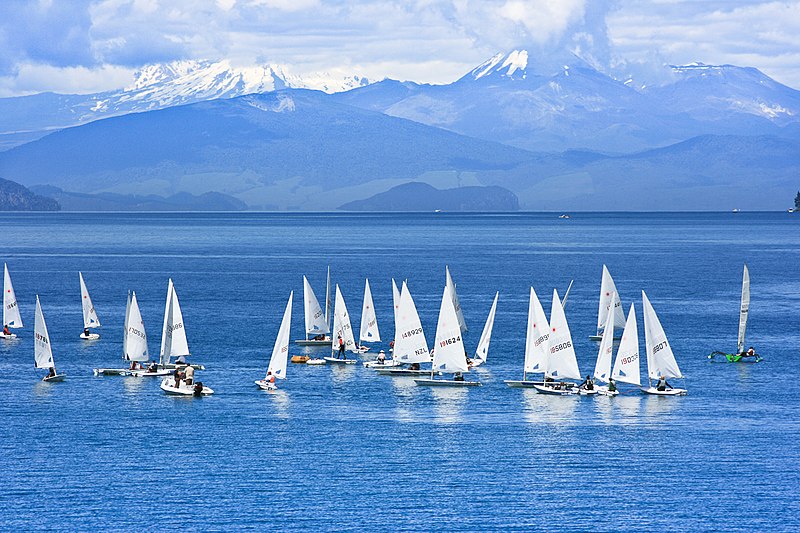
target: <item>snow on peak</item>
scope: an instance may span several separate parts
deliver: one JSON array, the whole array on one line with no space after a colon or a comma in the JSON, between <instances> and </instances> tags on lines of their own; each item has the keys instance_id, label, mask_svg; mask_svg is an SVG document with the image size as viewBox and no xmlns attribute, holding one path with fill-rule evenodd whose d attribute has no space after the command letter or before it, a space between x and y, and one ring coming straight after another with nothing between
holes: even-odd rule
<instances>
[{"instance_id":1,"label":"snow on peak","mask_svg":"<svg viewBox=\"0 0 800 533\"><path fill-rule=\"evenodd\" d=\"M489 76L495 76L511 78L524 78L526 75L526 70L528 63L528 52L525 50L514 50L507 54L499 53L488 60L471 71L468 77L474 80Z\"/></svg>"}]
</instances>

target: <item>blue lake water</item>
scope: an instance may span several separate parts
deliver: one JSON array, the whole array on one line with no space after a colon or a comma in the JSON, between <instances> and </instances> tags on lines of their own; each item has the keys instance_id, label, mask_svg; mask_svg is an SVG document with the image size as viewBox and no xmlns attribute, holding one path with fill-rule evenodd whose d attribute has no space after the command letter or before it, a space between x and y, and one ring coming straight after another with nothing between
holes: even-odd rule
<instances>
[{"instance_id":1,"label":"blue lake water","mask_svg":"<svg viewBox=\"0 0 800 533\"><path fill-rule=\"evenodd\" d=\"M800 394L797 387L800 338L800 217L783 214L578 214L565 221L551 215L68 214L0 215L4 239L2 261L8 262L25 325L17 342L0 342L0 528L202 529L474 530L788 530L800 527ZM501 292L488 363L476 373L484 387L446 391L417 387L410 378L381 377L362 367L333 368L291 365L278 393L261 392L252 382L263 376L289 291L295 290L292 338L303 336L302 275L307 275L318 296L323 295L327 265L340 286L357 330L365 277L369 277L383 338L393 336L390 278L408 279L428 340L432 344L447 263L451 268L468 326L466 345L473 351L496 290ZM532 390L508 389L502 380L521 378L529 285L534 285L548 313L553 287L561 293L575 279L566 310L583 374L593 369L597 346L586 338L595 331L601 268L609 266L626 310L633 300L641 324L641 289L647 292L674 348L689 394L678 398L645 397L635 390L615 398L545 397ZM156 380L92 376L93 366L119 366L126 291L136 290L153 353L158 353L168 277L179 294L193 360L207 366L197 377L216 390L215 396L198 399L167 397ZM735 350L743 261L751 268L752 298L748 340L766 359L758 365L710 364L705 356L714 349ZM33 314L36 293L41 298L57 366L69 376L64 383L44 384L33 367ZM100 342L82 342L78 270L82 271L103 324Z\"/></svg>"}]
</instances>

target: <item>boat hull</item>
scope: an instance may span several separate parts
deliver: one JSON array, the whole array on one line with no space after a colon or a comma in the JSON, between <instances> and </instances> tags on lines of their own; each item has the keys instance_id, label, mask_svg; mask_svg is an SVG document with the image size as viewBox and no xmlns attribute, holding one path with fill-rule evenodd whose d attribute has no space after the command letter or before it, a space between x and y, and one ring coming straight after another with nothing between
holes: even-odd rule
<instances>
[{"instance_id":1,"label":"boat hull","mask_svg":"<svg viewBox=\"0 0 800 533\"><path fill-rule=\"evenodd\" d=\"M676 388L668 389L661 391L658 390L654 387L643 388L640 389L644 394L662 396L675 396L686 395L688 391L685 389Z\"/></svg>"},{"instance_id":2,"label":"boat hull","mask_svg":"<svg viewBox=\"0 0 800 533\"><path fill-rule=\"evenodd\" d=\"M215 392L210 388L203 385L202 389L199 393L195 391L195 385L176 387L174 385L174 380L170 379L166 379L161 382L160 388L169 395L182 396L204 396L213 394Z\"/></svg>"},{"instance_id":3,"label":"boat hull","mask_svg":"<svg viewBox=\"0 0 800 533\"><path fill-rule=\"evenodd\" d=\"M533 388L538 392L543 394L564 396L565 395L577 395L578 393L577 387L573 385L569 387L570 383L566 388L561 388L557 389L553 386L548 386L543 384L541 385L534 385Z\"/></svg>"},{"instance_id":4,"label":"boat hull","mask_svg":"<svg viewBox=\"0 0 800 533\"><path fill-rule=\"evenodd\" d=\"M602 339L602 335L591 335L587 338L592 341L600 342ZM621 340L622 337L620 336L615 335L612 340L616 341Z\"/></svg>"},{"instance_id":5,"label":"boat hull","mask_svg":"<svg viewBox=\"0 0 800 533\"><path fill-rule=\"evenodd\" d=\"M398 376L415 376L430 375L432 371L428 370L413 370L401 368L389 368L387 369L376 369L376 372L381 375ZM441 373L435 371L434 375L441 375Z\"/></svg>"},{"instance_id":6,"label":"boat hull","mask_svg":"<svg viewBox=\"0 0 800 533\"><path fill-rule=\"evenodd\" d=\"M537 385L541 386L545 385L543 381L525 381L505 380L506 386L513 388L533 388Z\"/></svg>"},{"instance_id":7,"label":"boat hull","mask_svg":"<svg viewBox=\"0 0 800 533\"><path fill-rule=\"evenodd\" d=\"M173 370L177 368L185 368L186 366L190 366L196 370L205 370L204 365L200 364L190 364L192 365L168 363L170 364L160 365L160 368L165 369Z\"/></svg>"},{"instance_id":8,"label":"boat hull","mask_svg":"<svg viewBox=\"0 0 800 533\"><path fill-rule=\"evenodd\" d=\"M100 335L96 333L91 333L88 335L84 335L86 334L82 333L78 336L83 340L98 340L100 337Z\"/></svg>"},{"instance_id":9,"label":"boat hull","mask_svg":"<svg viewBox=\"0 0 800 533\"><path fill-rule=\"evenodd\" d=\"M47 382L61 382L65 380L66 376L66 374L61 373L63 374L57 374L53 376L48 376L44 377L42 381Z\"/></svg>"},{"instance_id":10,"label":"boat hull","mask_svg":"<svg viewBox=\"0 0 800 533\"><path fill-rule=\"evenodd\" d=\"M439 380L435 379L414 379L415 383L420 386L449 387L472 387L481 386L481 382L473 381Z\"/></svg>"},{"instance_id":11,"label":"boat hull","mask_svg":"<svg viewBox=\"0 0 800 533\"><path fill-rule=\"evenodd\" d=\"M277 390L278 387L277 387L275 383L272 383L265 380L256 380L255 383L260 389L268 391L272 391Z\"/></svg>"},{"instance_id":12,"label":"boat hull","mask_svg":"<svg viewBox=\"0 0 800 533\"><path fill-rule=\"evenodd\" d=\"M0 333L0 339L16 339L17 337L17 335L13 333L8 334L8 335Z\"/></svg>"},{"instance_id":13,"label":"boat hull","mask_svg":"<svg viewBox=\"0 0 800 533\"><path fill-rule=\"evenodd\" d=\"M296 345L303 346L331 346L333 341L329 338L324 340L304 339L299 339L294 341Z\"/></svg>"},{"instance_id":14,"label":"boat hull","mask_svg":"<svg viewBox=\"0 0 800 533\"><path fill-rule=\"evenodd\" d=\"M146 370L132 370L127 373L130 375L136 377L162 377L172 375L174 371L165 369L160 369L154 372L149 372Z\"/></svg>"},{"instance_id":15,"label":"boat hull","mask_svg":"<svg viewBox=\"0 0 800 533\"><path fill-rule=\"evenodd\" d=\"M324 359L313 358L315 359L308 359L305 364L313 366L317 366L326 365L327 361Z\"/></svg>"},{"instance_id":16,"label":"boat hull","mask_svg":"<svg viewBox=\"0 0 800 533\"><path fill-rule=\"evenodd\" d=\"M93 372L95 376L128 376L130 373L130 369L114 368L94 368Z\"/></svg>"},{"instance_id":17,"label":"boat hull","mask_svg":"<svg viewBox=\"0 0 800 533\"><path fill-rule=\"evenodd\" d=\"M369 361L362 363L365 368L369 368L376 369L397 367L400 366L400 363L395 363L394 359L389 359L380 364L378 361Z\"/></svg>"},{"instance_id":18,"label":"boat hull","mask_svg":"<svg viewBox=\"0 0 800 533\"><path fill-rule=\"evenodd\" d=\"M762 361L763 358L757 354L754 356L749 357L738 354L732 354L716 351L718 352L712 352L707 358L712 362L717 362L716 356L720 356L720 362L754 364Z\"/></svg>"},{"instance_id":19,"label":"boat hull","mask_svg":"<svg viewBox=\"0 0 800 533\"><path fill-rule=\"evenodd\" d=\"M342 359L331 357L324 357L323 359L329 363L334 364L355 364L359 361L355 359Z\"/></svg>"}]
</instances>

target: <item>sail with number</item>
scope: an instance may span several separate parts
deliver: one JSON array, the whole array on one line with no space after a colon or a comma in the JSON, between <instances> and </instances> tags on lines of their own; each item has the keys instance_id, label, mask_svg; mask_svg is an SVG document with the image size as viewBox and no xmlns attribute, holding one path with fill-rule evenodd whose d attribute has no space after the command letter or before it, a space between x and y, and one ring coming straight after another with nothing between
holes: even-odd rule
<instances>
[{"instance_id":1,"label":"sail with number","mask_svg":"<svg viewBox=\"0 0 800 533\"><path fill-rule=\"evenodd\" d=\"M351 352L355 351L355 342L348 312L341 292L337 283L335 289L334 310L333 311L332 352L338 351L339 347L339 337L341 337L346 350Z\"/></svg>"},{"instance_id":2,"label":"sail with number","mask_svg":"<svg viewBox=\"0 0 800 533\"><path fill-rule=\"evenodd\" d=\"M327 313L323 311L306 277L303 275L304 289L304 301L305 319L306 335L315 335L326 334L330 332L327 317Z\"/></svg>"},{"instance_id":3,"label":"sail with number","mask_svg":"<svg viewBox=\"0 0 800 533\"><path fill-rule=\"evenodd\" d=\"M37 294L36 300L34 331L34 344L35 368L44 369L54 368L53 356L48 332L38 295Z\"/></svg>"},{"instance_id":4,"label":"sail with number","mask_svg":"<svg viewBox=\"0 0 800 533\"><path fill-rule=\"evenodd\" d=\"M165 365L170 363L170 358L190 355L187 338L177 294L175 290L173 282L169 279L164 321L162 332L162 338L160 356L161 365Z\"/></svg>"},{"instance_id":5,"label":"sail with number","mask_svg":"<svg viewBox=\"0 0 800 533\"><path fill-rule=\"evenodd\" d=\"M425 362L430 361L430 354L415 304L406 283L403 282L401 290L396 322L397 326L393 359L398 362L407 364Z\"/></svg>"},{"instance_id":6,"label":"sail with number","mask_svg":"<svg viewBox=\"0 0 800 533\"><path fill-rule=\"evenodd\" d=\"M490 342L494 323L497 303L499 296L499 292L497 292L492 305L479 341L476 350L475 354L472 360L472 366L475 367L486 362Z\"/></svg>"},{"instance_id":7,"label":"sail with number","mask_svg":"<svg viewBox=\"0 0 800 533\"><path fill-rule=\"evenodd\" d=\"M22 328L23 324L20 313L7 265L8 264L4 264L4 278L3 301L4 305L3 310L3 325L6 325L10 328Z\"/></svg>"},{"instance_id":8,"label":"sail with number","mask_svg":"<svg viewBox=\"0 0 800 533\"><path fill-rule=\"evenodd\" d=\"M293 295L293 290L289 297L281 323L267 371L267 374L271 374L278 378L285 379L288 360L290 337L291 315Z\"/></svg>"},{"instance_id":9,"label":"sail with number","mask_svg":"<svg viewBox=\"0 0 800 533\"><path fill-rule=\"evenodd\" d=\"M365 281L365 287L361 318L361 322L359 338L360 342L380 342L380 335L378 327L376 314L368 278Z\"/></svg>"},{"instance_id":10,"label":"sail with number","mask_svg":"<svg viewBox=\"0 0 800 533\"><path fill-rule=\"evenodd\" d=\"M662 376L666 378L682 378L681 372L675 359L674 354L661 324L651 304L644 291L642 291L644 322L647 354L648 373L649 379L657 379Z\"/></svg>"},{"instance_id":11,"label":"sail with number","mask_svg":"<svg viewBox=\"0 0 800 533\"><path fill-rule=\"evenodd\" d=\"M604 325L603 333L598 352L598 355L594 372L594 376L597 380L607 383L611 374L611 370L613 351L613 345L615 313L607 313L606 321ZM613 292L612 301L614 296L617 294Z\"/></svg>"},{"instance_id":12,"label":"sail with number","mask_svg":"<svg viewBox=\"0 0 800 533\"><path fill-rule=\"evenodd\" d=\"M437 326L434 348L434 356L431 370L451 373L460 372L465 372L469 370L462 338L459 320L453 302L449 287L445 285Z\"/></svg>"},{"instance_id":13,"label":"sail with number","mask_svg":"<svg viewBox=\"0 0 800 533\"><path fill-rule=\"evenodd\" d=\"M638 330L634 306L632 303L631 306L617 353L612 374L613 379L619 381L640 386L640 374Z\"/></svg>"},{"instance_id":14,"label":"sail with number","mask_svg":"<svg viewBox=\"0 0 800 533\"><path fill-rule=\"evenodd\" d=\"M750 282L749 271L746 264L744 266L742 288L740 311L740 315L737 344L737 353L742 353L744 350L746 329L749 311L750 297Z\"/></svg>"},{"instance_id":15,"label":"sail with number","mask_svg":"<svg viewBox=\"0 0 800 533\"><path fill-rule=\"evenodd\" d=\"M446 286L448 287L461 331L461 332L465 332L468 330L463 315L460 303L456 290L456 286L453 281L448 266L446 266Z\"/></svg>"},{"instance_id":16,"label":"sail with number","mask_svg":"<svg viewBox=\"0 0 800 533\"><path fill-rule=\"evenodd\" d=\"M573 343L565 314L557 292L554 288L551 310L549 341L549 352L547 358L546 370L545 375L554 378L581 379Z\"/></svg>"},{"instance_id":17,"label":"sail with number","mask_svg":"<svg viewBox=\"0 0 800 533\"><path fill-rule=\"evenodd\" d=\"M548 321L539 299L533 288L531 286L526 339L526 343L524 369L525 374L529 372L534 373L545 372L546 365L549 351L549 337L550 329Z\"/></svg>"},{"instance_id":18,"label":"sail with number","mask_svg":"<svg viewBox=\"0 0 800 533\"><path fill-rule=\"evenodd\" d=\"M92 328L101 327L101 323L94 307L90 296L81 272L79 272L83 318L85 328Z\"/></svg>"},{"instance_id":19,"label":"sail with number","mask_svg":"<svg viewBox=\"0 0 800 533\"><path fill-rule=\"evenodd\" d=\"M624 311L612 277L606 265L603 265L598 315L597 330L597 335L601 335L609 313L613 304L614 323L621 327L625 320Z\"/></svg>"},{"instance_id":20,"label":"sail with number","mask_svg":"<svg viewBox=\"0 0 800 533\"><path fill-rule=\"evenodd\" d=\"M125 328L123 352L124 358L129 361L145 362L149 360L149 353L146 333L135 292L129 295L125 322Z\"/></svg>"}]
</instances>

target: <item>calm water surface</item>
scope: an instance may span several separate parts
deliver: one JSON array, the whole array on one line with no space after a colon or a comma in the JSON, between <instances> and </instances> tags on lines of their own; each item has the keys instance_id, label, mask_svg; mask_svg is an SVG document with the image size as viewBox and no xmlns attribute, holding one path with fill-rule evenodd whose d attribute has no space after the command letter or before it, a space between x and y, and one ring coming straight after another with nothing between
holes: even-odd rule
<instances>
[{"instance_id":1,"label":"calm water surface","mask_svg":"<svg viewBox=\"0 0 800 533\"><path fill-rule=\"evenodd\" d=\"M800 395L796 386L800 337L800 217L783 214L583 214L564 221L552 215L446 215L86 214L0 215L4 239L2 260L8 263L25 323L17 342L0 342L0 503L2 528L133 529L217 529L250 528L348 530L792 530L800 526ZM418 388L411 379L382 377L360 367L337 368L291 365L278 393L263 393L252 383L264 373L289 291L294 290L293 339L303 335L302 276L307 275L318 296L324 294L326 266L342 290L357 330L365 277L369 276L383 338L393 336L390 278L408 279L429 343L433 341L446 264L452 269L468 326L467 347L474 350L495 291L501 292L488 364L475 373L485 386L467 391ZM503 380L521 378L528 291L533 284L549 311L551 291L576 280L566 308L582 372L591 372L598 347L586 338L595 330L601 268L609 266L626 308L635 301L641 325L641 289L646 290L671 340L690 395L679 398L645 397L633 390L616 398L548 397L504 386ZM126 291L136 290L153 353L158 352L168 276L179 293L193 358L208 368L197 376L218 393L201 399L167 397L156 380L92 376L92 366L119 366ZM751 267L752 299L748 339L766 359L758 365L710 364L705 357L713 349L735 349L742 262ZM36 293L41 298L57 365L69 376L63 384L43 384L33 368L33 313ZM82 270L103 324L101 341L82 342L78 271Z\"/></svg>"}]
</instances>

